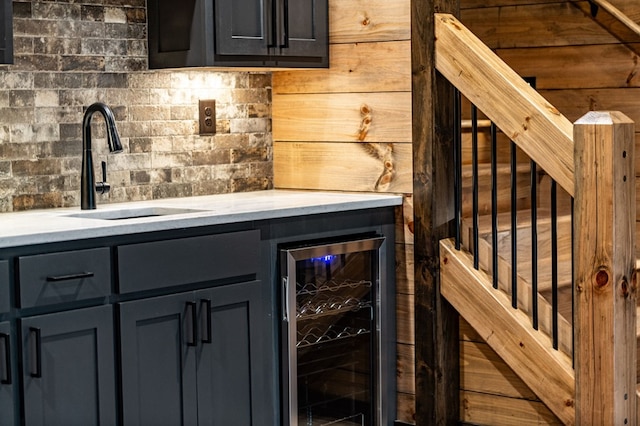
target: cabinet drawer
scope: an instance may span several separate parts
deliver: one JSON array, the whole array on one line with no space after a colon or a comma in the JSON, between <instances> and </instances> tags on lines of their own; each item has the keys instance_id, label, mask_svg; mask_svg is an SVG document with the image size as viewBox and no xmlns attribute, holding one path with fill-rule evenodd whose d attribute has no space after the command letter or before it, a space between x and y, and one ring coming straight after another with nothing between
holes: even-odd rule
<instances>
[{"instance_id":1,"label":"cabinet drawer","mask_svg":"<svg viewBox=\"0 0 640 426\"><path fill-rule=\"evenodd\" d=\"M8 312L10 309L10 291L9 274L8 261L4 260L0 260L0 314Z\"/></svg>"},{"instance_id":2,"label":"cabinet drawer","mask_svg":"<svg viewBox=\"0 0 640 426\"><path fill-rule=\"evenodd\" d=\"M97 248L92 249L26 256L18 258L20 301L20 307L25 308L106 296L111 293L110 248Z\"/></svg>"},{"instance_id":3,"label":"cabinet drawer","mask_svg":"<svg viewBox=\"0 0 640 426\"><path fill-rule=\"evenodd\" d=\"M196 283L203 283L228 278L252 275L257 273L259 266L259 250L260 234L258 230L236 232L121 246L117 248L120 292L123 293Z\"/></svg>"}]
</instances>

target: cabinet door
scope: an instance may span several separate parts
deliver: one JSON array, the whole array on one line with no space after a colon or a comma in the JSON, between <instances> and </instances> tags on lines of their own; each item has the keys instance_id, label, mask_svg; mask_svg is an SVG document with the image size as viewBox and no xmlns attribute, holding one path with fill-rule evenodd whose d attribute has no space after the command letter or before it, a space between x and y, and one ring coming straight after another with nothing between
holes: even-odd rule
<instances>
[{"instance_id":1,"label":"cabinet door","mask_svg":"<svg viewBox=\"0 0 640 426\"><path fill-rule=\"evenodd\" d=\"M14 405L15 374L12 366L11 335L9 322L1 322L0 325L0 413L0 426L12 426L15 424Z\"/></svg>"},{"instance_id":2,"label":"cabinet door","mask_svg":"<svg viewBox=\"0 0 640 426\"><path fill-rule=\"evenodd\" d=\"M197 408L195 374L195 351L193 345L197 344L197 336L195 336L196 310L192 292L178 294L122 303L120 307L121 329L121 356L122 378L123 418L125 425L197 425Z\"/></svg>"},{"instance_id":3,"label":"cabinet door","mask_svg":"<svg viewBox=\"0 0 640 426\"><path fill-rule=\"evenodd\" d=\"M283 47L278 52L278 63L291 57L305 58L310 61L320 61L313 66L328 66L328 0L278 0L285 2L287 6L282 18L285 26L283 31L287 34Z\"/></svg>"},{"instance_id":4,"label":"cabinet door","mask_svg":"<svg viewBox=\"0 0 640 426\"><path fill-rule=\"evenodd\" d=\"M7 64L13 63L13 44L12 1L10 0L0 0L0 63Z\"/></svg>"},{"instance_id":5,"label":"cabinet door","mask_svg":"<svg viewBox=\"0 0 640 426\"><path fill-rule=\"evenodd\" d=\"M215 23L216 55L230 55L234 56L253 55L262 55L267 56L269 52L269 46L272 42L271 26L271 0L222 0L215 2Z\"/></svg>"},{"instance_id":6,"label":"cabinet door","mask_svg":"<svg viewBox=\"0 0 640 426\"><path fill-rule=\"evenodd\" d=\"M9 274L8 261L2 260L0 263L0 314L4 313L9 312L11 303L10 298L10 289Z\"/></svg>"},{"instance_id":7,"label":"cabinet door","mask_svg":"<svg viewBox=\"0 0 640 426\"><path fill-rule=\"evenodd\" d=\"M31 317L21 321L23 357L24 406L26 425L64 425L79 424L86 425L115 424L116 420L114 351L112 309L109 305Z\"/></svg>"},{"instance_id":8,"label":"cabinet door","mask_svg":"<svg viewBox=\"0 0 640 426\"><path fill-rule=\"evenodd\" d=\"M201 425L264 425L271 416L266 412L270 393L267 386L273 373L266 357L263 338L269 324L262 314L261 286L259 281L231 285L197 292L196 296L200 309L200 341L197 372L199 419Z\"/></svg>"}]
</instances>

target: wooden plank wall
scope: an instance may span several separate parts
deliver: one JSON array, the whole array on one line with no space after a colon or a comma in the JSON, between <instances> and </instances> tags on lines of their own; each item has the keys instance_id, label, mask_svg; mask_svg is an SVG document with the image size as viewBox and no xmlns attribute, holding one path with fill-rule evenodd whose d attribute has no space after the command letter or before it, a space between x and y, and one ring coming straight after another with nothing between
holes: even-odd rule
<instances>
[{"instance_id":1,"label":"wooden plank wall","mask_svg":"<svg viewBox=\"0 0 640 426\"><path fill-rule=\"evenodd\" d=\"M640 45L627 47L591 18L588 1L529 0L525 2L514 0L461 0L461 21L477 35L522 76L536 77L536 85L541 94L573 122L590 110L621 110L636 122L640 124L640 79L637 52ZM557 420L545 407L540 405L530 391L513 380L513 373L482 341L467 325L461 325L461 415L464 422L489 425L556 424ZM636 0L611 0L612 3L636 20L640 22L640 3ZM640 156L636 155L636 181L640 182ZM636 125L636 147L640 142L640 125ZM507 381L496 385L501 378Z\"/></svg>"},{"instance_id":2,"label":"wooden plank wall","mask_svg":"<svg viewBox=\"0 0 640 426\"><path fill-rule=\"evenodd\" d=\"M414 424L415 407L414 362L413 236L411 229L413 219L412 180L410 0L329 0L330 16L330 70L316 70L278 71L273 73L274 184L276 188L314 189L320 190L389 192L405 194L404 207L398 210L396 239L397 277L397 389L398 420Z\"/></svg>"}]
</instances>

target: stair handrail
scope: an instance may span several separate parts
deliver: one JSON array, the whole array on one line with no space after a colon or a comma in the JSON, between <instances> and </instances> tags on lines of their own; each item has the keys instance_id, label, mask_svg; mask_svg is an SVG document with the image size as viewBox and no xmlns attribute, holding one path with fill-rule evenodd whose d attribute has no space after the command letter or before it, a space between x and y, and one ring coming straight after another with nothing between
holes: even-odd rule
<instances>
[{"instance_id":1,"label":"stair handrail","mask_svg":"<svg viewBox=\"0 0 640 426\"><path fill-rule=\"evenodd\" d=\"M437 13L435 17L436 39L436 68L446 78L468 99L482 111L503 132L540 166L566 191L573 197L574 188L573 124L537 92L469 30L465 28L453 15Z\"/></svg>"}]
</instances>

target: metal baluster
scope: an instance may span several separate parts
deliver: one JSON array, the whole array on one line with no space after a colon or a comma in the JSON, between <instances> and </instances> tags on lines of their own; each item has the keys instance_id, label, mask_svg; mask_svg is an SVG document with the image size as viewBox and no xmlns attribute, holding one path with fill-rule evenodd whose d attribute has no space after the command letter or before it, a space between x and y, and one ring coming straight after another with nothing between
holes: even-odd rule
<instances>
[{"instance_id":1,"label":"metal baluster","mask_svg":"<svg viewBox=\"0 0 640 426\"><path fill-rule=\"evenodd\" d=\"M510 150L511 186L511 279L512 301L512 308L518 308L517 294L518 296L517 279L518 276L517 271L517 157L516 146L514 142L511 142Z\"/></svg>"},{"instance_id":2,"label":"metal baluster","mask_svg":"<svg viewBox=\"0 0 640 426\"><path fill-rule=\"evenodd\" d=\"M473 205L472 209L473 231L473 260L475 270L479 269L479 250L478 246L479 242L478 215L479 206L478 195L479 188L478 163L478 136L477 113L477 107L473 105L471 106L472 126L472 166L473 172L472 181Z\"/></svg>"},{"instance_id":3,"label":"metal baluster","mask_svg":"<svg viewBox=\"0 0 640 426\"><path fill-rule=\"evenodd\" d=\"M455 246L456 250L460 250L461 240L461 219L462 197L462 157L461 118L461 95L458 89L454 89L454 109L453 113L454 119L454 127L453 131L454 143L454 190L455 194L454 198L455 222Z\"/></svg>"},{"instance_id":4,"label":"metal baluster","mask_svg":"<svg viewBox=\"0 0 640 426\"><path fill-rule=\"evenodd\" d=\"M532 300L532 324L534 329L538 331L538 252L537 229L537 165L535 161L531 160L530 162L531 216L531 230L532 254L532 286L531 290Z\"/></svg>"},{"instance_id":5,"label":"metal baluster","mask_svg":"<svg viewBox=\"0 0 640 426\"><path fill-rule=\"evenodd\" d=\"M557 235L557 185L555 181L552 181L551 186L551 228L552 262L552 328L553 348L557 350L558 348L558 258Z\"/></svg>"},{"instance_id":6,"label":"metal baluster","mask_svg":"<svg viewBox=\"0 0 640 426\"><path fill-rule=\"evenodd\" d=\"M493 287L497 290L499 281L498 266L498 223L497 219L498 215L498 194L497 171L497 127L492 121L491 126L491 194L492 228L492 245Z\"/></svg>"}]
</instances>

